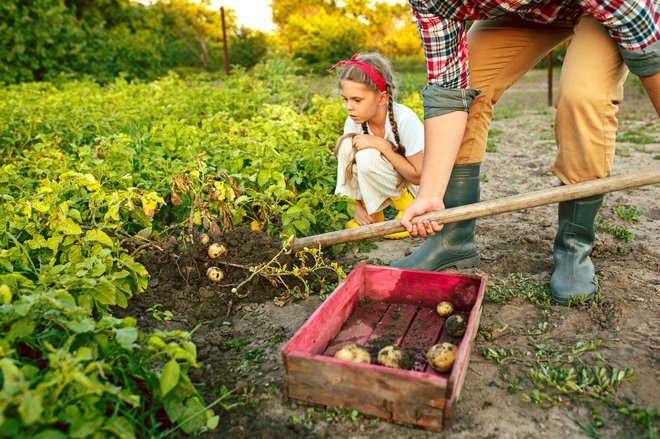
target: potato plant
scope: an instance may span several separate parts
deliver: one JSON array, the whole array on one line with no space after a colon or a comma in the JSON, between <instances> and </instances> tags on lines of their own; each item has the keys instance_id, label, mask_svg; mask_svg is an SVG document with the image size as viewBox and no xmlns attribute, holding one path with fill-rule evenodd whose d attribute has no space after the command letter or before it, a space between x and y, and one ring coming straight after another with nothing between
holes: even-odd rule
<instances>
[{"instance_id":1,"label":"potato plant","mask_svg":"<svg viewBox=\"0 0 660 439\"><path fill-rule=\"evenodd\" d=\"M339 229L346 220L346 200L333 194L336 164L330 150L346 115L334 92L334 79L328 78L328 91L311 95L293 63L271 60L256 66L250 74L238 71L219 86L194 78L184 81L173 74L149 83L127 83L123 78L104 86L88 81L9 85L0 87L0 340L0 430L3 434L87 436L154 437L180 430L189 434L214 427L219 423L190 382L186 371L196 366L196 349L184 332L141 334L133 320L112 318L112 306L129 307L131 297L147 289L149 273L132 255L160 238L178 231L181 239L194 242L210 241L224 230L250 225L277 237L309 235ZM268 263L252 272L276 281L285 275L301 279L303 290L289 291L283 300L310 294L304 277L324 266L319 255L310 252L296 268Z\"/></svg>"}]
</instances>

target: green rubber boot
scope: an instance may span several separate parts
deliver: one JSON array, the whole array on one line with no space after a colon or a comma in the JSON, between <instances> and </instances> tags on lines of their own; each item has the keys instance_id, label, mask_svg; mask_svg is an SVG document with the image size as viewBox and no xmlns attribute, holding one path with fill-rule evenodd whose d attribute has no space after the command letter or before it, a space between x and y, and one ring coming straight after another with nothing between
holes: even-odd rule
<instances>
[{"instance_id":1,"label":"green rubber boot","mask_svg":"<svg viewBox=\"0 0 660 439\"><path fill-rule=\"evenodd\" d=\"M597 285L594 281L595 271L590 256L594 245L595 235L594 221L597 213L603 202L603 194L590 197L559 203L559 220L558 231L554 241L554 256L555 270L550 281L551 292L554 300L563 305L567 305L572 297L579 297L583 295L588 298L592 297L597 290Z\"/></svg>"},{"instance_id":2,"label":"green rubber boot","mask_svg":"<svg viewBox=\"0 0 660 439\"><path fill-rule=\"evenodd\" d=\"M480 262L479 254L474 234L475 220L467 220L445 224L442 230L434 235L427 238L422 246L414 253L389 265L393 267L433 271L440 271L449 267L466 268L478 266ZM451 208L463 205L476 203L480 201L479 185L480 163L454 165L444 198L445 208Z\"/></svg>"}]
</instances>

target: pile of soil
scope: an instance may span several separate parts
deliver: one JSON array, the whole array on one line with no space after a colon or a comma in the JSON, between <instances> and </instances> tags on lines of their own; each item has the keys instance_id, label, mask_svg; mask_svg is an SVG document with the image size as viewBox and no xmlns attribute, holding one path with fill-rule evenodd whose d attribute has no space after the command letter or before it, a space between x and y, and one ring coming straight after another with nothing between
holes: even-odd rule
<instances>
[{"instance_id":1,"label":"pile of soil","mask_svg":"<svg viewBox=\"0 0 660 439\"><path fill-rule=\"evenodd\" d=\"M119 317L132 316L137 319L138 327L147 333L157 329L169 331L180 330L192 332L192 340L198 348L198 360L205 366L190 371L191 379L212 401L220 384L231 389L244 387L238 376L224 373L242 364L244 355L243 347L254 335L243 334L239 337L233 337L231 320L235 319L237 315L257 309L263 303L273 303L276 298L289 297L288 291L301 291L302 282L293 276L271 277L253 273L266 263L274 267L291 266L297 263L289 252L282 252L282 242L261 231L243 227L225 232L206 244L187 242L174 234L161 242L155 242L141 250L136 256L136 260L144 265L151 275L147 290L132 299L128 309L115 309L114 314ZM218 243L225 246L228 253L214 260L206 253L211 243ZM207 279L206 272L209 267L217 267L223 271L225 277L219 282L213 282ZM336 273L328 269L321 269L319 275L330 282L337 282ZM283 339L289 333L276 331L268 336ZM315 279L306 279L310 286L315 287ZM169 311L172 316L165 319L164 312ZM256 361L263 361L258 351ZM238 292L232 292L238 286Z\"/></svg>"}]
</instances>

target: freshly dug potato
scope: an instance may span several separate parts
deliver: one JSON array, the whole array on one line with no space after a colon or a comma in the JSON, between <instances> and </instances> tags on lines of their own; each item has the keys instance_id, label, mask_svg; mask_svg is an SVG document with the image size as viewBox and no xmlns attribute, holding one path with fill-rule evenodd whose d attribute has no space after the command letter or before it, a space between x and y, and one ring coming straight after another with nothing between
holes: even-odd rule
<instances>
[{"instance_id":1,"label":"freshly dug potato","mask_svg":"<svg viewBox=\"0 0 660 439\"><path fill-rule=\"evenodd\" d=\"M445 322L445 327L448 333L453 336L457 337L461 337L465 334L467 323L466 319L460 315L451 315Z\"/></svg>"},{"instance_id":2,"label":"freshly dug potato","mask_svg":"<svg viewBox=\"0 0 660 439\"><path fill-rule=\"evenodd\" d=\"M454 311L454 307L452 303L448 301L442 301L437 305L436 310L437 314L442 317L446 317L451 315Z\"/></svg>"},{"instance_id":3,"label":"freshly dug potato","mask_svg":"<svg viewBox=\"0 0 660 439\"><path fill-rule=\"evenodd\" d=\"M206 275L209 280L213 282L220 282L224 277L224 272L218 268L216 267L208 267Z\"/></svg>"},{"instance_id":4,"label":"freshly dug potato","mask_svg":"<svg viewBox=\"0 0 660 439\"><path fill-rule=\"evenodd\" d=\"M378 364L389 367L396 368L402 368L407 361L407 356L405 352L400 347L389 345L384 347L378 352L377 359Z\"/></svg>"},{"instance_id":5,"label":"freshly dug potato","mask_svg":"<svg viewBox=\"0 0 660 439\"><path fill-rule=\"evenodd\" d=\"M201 245L207 245L209 241L209 236L205 233L200 233L198 237L198 240Z\"/></svg>"},{"instance_id":6,"label":"freshly dug potato","mask_svg":"<svg viewBox=\"0 0 660 439\"><path fill-rule=\"evenodd\" d=\"M227 250L224 245L217 243L215 243L210 245L207 252L209 257L212 259L215 259L219 257L223 256L227 254Z\"/></svg>"},{"instance_id":7,"label":"freshly dug potato","mask_svg":"<svg viewBox=\"0 0 660 439\"><path fill-rule=\"evenodd\" d=\"M434 370L444 373L450 371L454 363L457 350L457 346L447 342L445 342L432 346L427 352L427 361Z\"/></svg>"},{"instance_id":8,"label":"freshly dug potato","mask_svg":"<svg viewBox=\"0 0 660 439\"><path fill-rule=\"evenodd\" d=\"M371 363L371 357L368 351L359 345L351 343L343 347L334 354L334 357L338 359L348 361L360 363Z\"/></svg>"}]
</instances>

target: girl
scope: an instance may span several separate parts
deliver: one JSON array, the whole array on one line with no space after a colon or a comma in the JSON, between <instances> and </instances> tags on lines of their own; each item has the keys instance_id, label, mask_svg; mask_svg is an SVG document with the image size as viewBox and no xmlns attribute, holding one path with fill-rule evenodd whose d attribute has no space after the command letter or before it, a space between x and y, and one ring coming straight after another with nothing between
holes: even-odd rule
<instances>
[{"instance_id":1,"label":"girl","mask_svg":"<svg viewBox=\"0 0 660 439\"><path fill-rule=\"evenodd\" d=\"M418 190L423 159L424 139L424 128L418 117L411 109L394 102L392 92L394 88L392 70L389 63L382 55L373 52L360 55L356 54L348 61L340 61L329 71L341 65L345 67L339 75L339 89L348 115L344 128L344 134L338 141L334 152L338 160L337 185L335 193L356 199L354 219L346 223L346 229L383 221L383 209L392 203L398 212L396 218L400 218L404 210L412 201ZM408 231L384 236L390 239L396 239L408 236Z\"/></svg>"}]
</instances>

